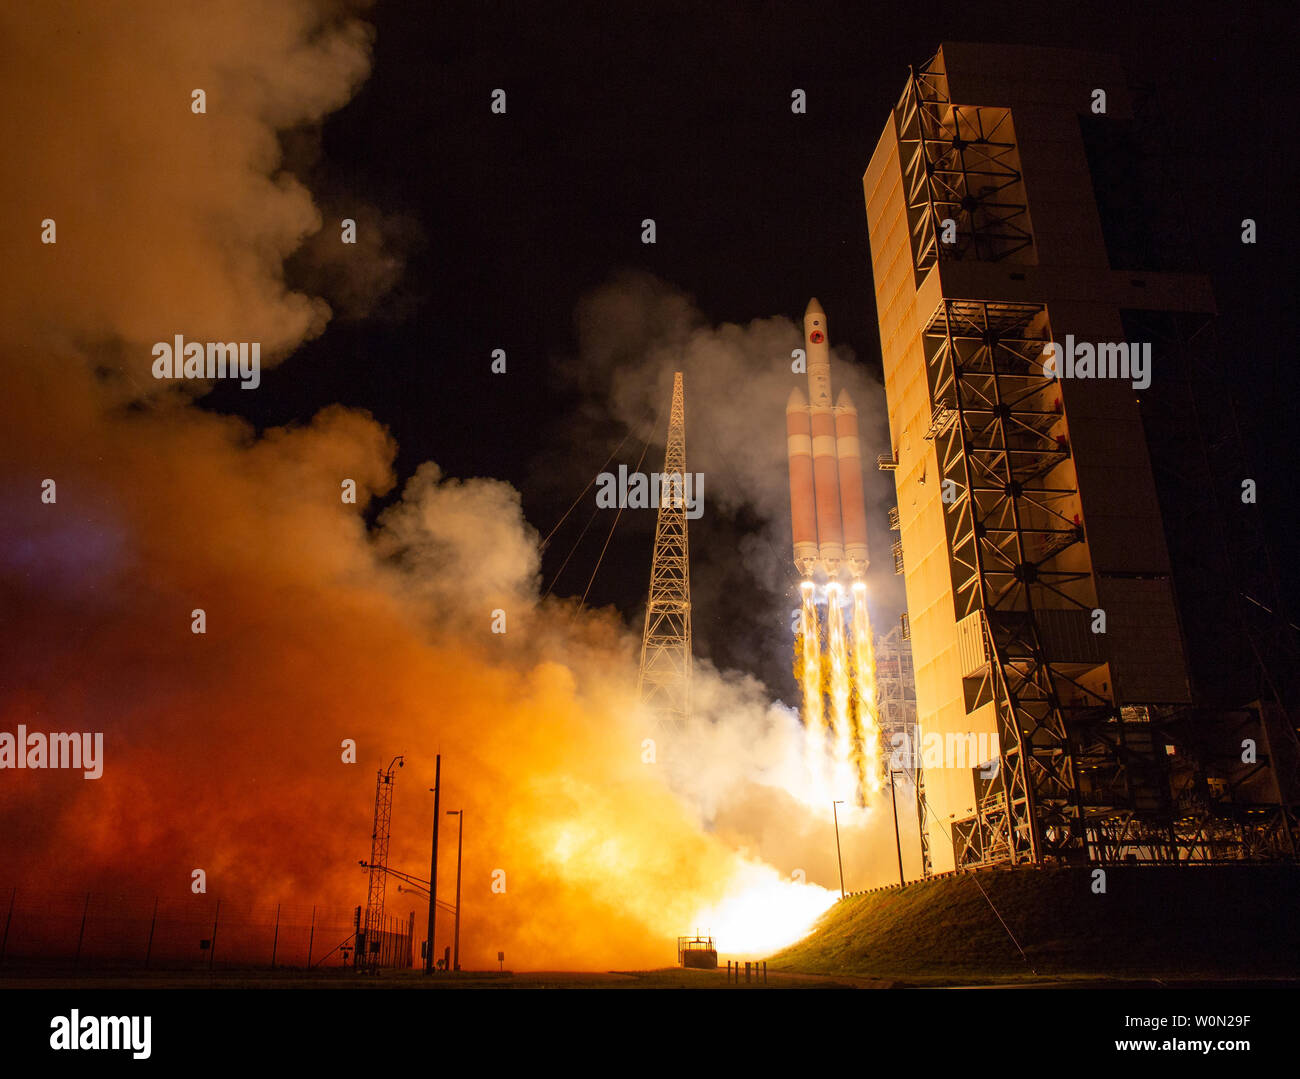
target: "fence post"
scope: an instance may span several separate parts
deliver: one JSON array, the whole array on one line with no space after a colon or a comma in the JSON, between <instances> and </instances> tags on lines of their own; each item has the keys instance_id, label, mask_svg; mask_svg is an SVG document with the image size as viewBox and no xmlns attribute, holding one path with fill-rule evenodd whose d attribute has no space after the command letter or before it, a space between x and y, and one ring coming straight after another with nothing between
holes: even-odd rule
<instances>
[{"instance_id":1,"label":"fence post","mask_svg":"<svg viewBox=\"0 0 1300 1079\"><path fill-rule=\"evenodd\" d=\"M309 937L309 947L307 961L307 968L310 969L312 965L312 950L314 942L314 924L316 909L315 904L312 909L311 926Z\"/></svg>"},{"instance_id":2,"label":"fence post","mask_svg":"<svg viewBox=\"0 0 1300 1079\"><path fill-rule=\"evenodd\" d=\"M220 901L218 898L214 915L214 922L210 944L209 955L209 970L213 971L213 966L215 954L215 946L217 934L220 906Z\"/></svg>"},{"instance_id":3,"label":"fence post","mask_svg":"<svg viewBox=\"0 0 1300 1079\"><path fill-rule=\"evenodd\" d=\"M90 893L87 893L83 909L83 915L80 927L76 956L74 960L74 971L79 969L79 963L87 917Z\"/></svg>"},{"instance_id":4,"label":"fence post","mask_svg":"<svg viewBox=\"0 0 1300 1079\"><path fill-rule=\"evenodd\" d=\"M16 894L16 885L11 890L11 900L5 925L3 939L0 943L0 964L3 964L7 951L7 943L14 906Z\"/></svg>"},{"instance_id":5,"label":"fence post","mask_svg":"<svg viewBox=\"0 0 1300 1079\"><path fill-rule=\"evenodd\" d=\"M275 970L276 954L278 946L278 928L280 917L281 904L277 903L274 933L273 940L273 948L271 960L271 969Z\"/></svg>"},{"instance_id":6,"label":"fence post","mask_svg":"<svg viewBox=\"0 0 1300 1079\"><path fill-rule=\"evenodd\" d=\"M145 969L149 969L151 960L152 941L154 937L158 905L158 898L156 895L149 935L146 954Z\"/></svg>"}]
</instances>

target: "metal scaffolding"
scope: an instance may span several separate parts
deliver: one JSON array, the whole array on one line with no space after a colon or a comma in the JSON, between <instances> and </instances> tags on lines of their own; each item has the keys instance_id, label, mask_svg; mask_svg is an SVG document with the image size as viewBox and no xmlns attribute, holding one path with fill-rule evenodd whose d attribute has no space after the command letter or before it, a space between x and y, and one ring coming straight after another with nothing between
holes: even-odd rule
<instances>
[{"instance_id":1,"label":"metal scaffolding","mask_svg":"<svg viewBox=\"0 0 1300 1079\"><path fill-rule=\"evenodd\" d=\"M1107 709L1114 701L1081 683L1079 676L1102 663L1099 653L1071 655L1069 665L1051 662L1039 614L1051 608L1054 621L1083 621L1096 601L1087 559L1061 557L1073 546L1086 547L1071 470L1058 468L1071 457L1052 380L1044 374L1040 356L1049 331L1042 305L943 300L923 334L932 405L957 417L933 436L943 478L956 483L946 516L956 618L974 645L963 673L968 687L967 712L993 707L1004 758L997 780L982 791L976 816L953 826L959 852L967 862L1008 861L1015 863L1084 854L1083 808L1059 682L1070 682L1091 709ZM1086 646L1084 632L1068 636Z\"/></svg>"},{"instance_id":2,"label":"metal scaffolding","mask_svg":"<svg viewBox=\"0 0 1300 1079\"><path fill-rule=\"evenodd\" d=\"M1013 256L1032 258L1032 238L1010 109L952 104L948 96L947 79L937 56L919 69L912 70L895 114L917 282L941 259L971 258L983 261L997 261Z\"/></svg>"},{"instance_id":3,"label":"metal scaffolding","mask_svg":"<svg viewBox=\"0 0 1300 1079\"><path fill-rule=\"evenodd\" d=\"M1248 714L1274 784L1271 794L1250 768L1206 764L1227 742L1213 742L1226 720L1192 707L1117 701L1108 662L1087 620L1098 604L1098 583L1084 527L1073 455L1059 387L1043 368L1044 345L1053 340L1046 304L943 297L921 331L932 416L924 437L935 446L942 481L953 485L944 510L967 715L984 714L1000 735L1001 757L996 774L976 780L975 812L952 823L956 868L1002 863L1231 860L1295 857L1297 815L1290 772L1300 772L1285 676L1274 678L1266 694L1282 704L1271 721L1267 702ZM945 259L1036 261L1010 110L953 105L938 57L911 73L894 115L917 285ZM1258 653L1287 654L1257 629L1249 638ZM1190 410L1177 400L1184 423Z\"/></svg>"},{"instance_id":4,"label":"metal scaffolding","mask_svg":"<svg viewBox=\"0 0 1300 1079\"><path fill-rule=\"evenodd\" d=\"M369 876L367 899L363 929L364 939L358 942L354 963L357 968L366 969L379 965L380 960L377 953L372 952L371 944L381 940L384 923L384 911L386 892L386 867L390 840L394 769L402 766L403 758L399 756L392 760L386 770L378 770L375 800L371 856L368 864Z\"/></svg>"},{"instance_id":5,"label":"metal scaffolding","mask_svg":"<svg viewBox=\"0 0 1300 1079\"><path fill-rule=\"evenodd\" d=\"M925 789L924 768L918 759L915 771L915 791L916 811L918 816L922 867L922 878L927 879L933 876L933 869L928 821L929 809Z\"/></svg>"},{"instance_id":6,"label":"metal scaffolding","mask_svg":"<svg viewBox=\"0 0 1300 1079\"><path fill-rule=\"evenodd\" d=\"M660 484L658 513L638 686L639 699L655 717L656 731L671 733L681 728L689 717L692 658L691 616L686 487L683 378L680 371L675 374L664 468Z\"/></svg>"}]
</instances>

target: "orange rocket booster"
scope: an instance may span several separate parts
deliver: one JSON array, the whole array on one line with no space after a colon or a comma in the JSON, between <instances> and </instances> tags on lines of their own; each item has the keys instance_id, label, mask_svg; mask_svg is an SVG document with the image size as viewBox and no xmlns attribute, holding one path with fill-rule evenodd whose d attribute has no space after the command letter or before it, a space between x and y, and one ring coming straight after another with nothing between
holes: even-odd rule
<instances>
[{"instance_id":1,"label":"orange rocket booster","mask_svg":"<svg viewBox=\"0 0 1300 1079\"><path fill-rule=\"evenodd\" d=\"M811 299L804 315L805 350L809 385L808 404L796 387L787 403L787 434L795 567L806 580L819 570L834 580L846 569L854 579L862 577L869 565L861 457L856 408L844 389L832 405L827 320L819 301Z\"/></svg>"}]
</instances>

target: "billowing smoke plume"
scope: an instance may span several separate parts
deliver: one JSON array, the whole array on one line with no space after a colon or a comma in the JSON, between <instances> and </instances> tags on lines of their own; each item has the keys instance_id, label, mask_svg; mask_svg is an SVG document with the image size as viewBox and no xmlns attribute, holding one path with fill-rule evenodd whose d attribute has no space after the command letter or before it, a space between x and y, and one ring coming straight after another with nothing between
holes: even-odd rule
<instances>
[{"instance_id":1,"label":"billowing smoke plume","mask_svg":"<svg viewBox=\"0 0 1300 1079\"><path fill-rule=\"evenodd\" d=\"M336 405L304 425L266 430L197 407L189 394L161 392L150 374L150 344L180 333L193 340L260 340L268 363L324 328L327 304L285 287L282 263L323 224L308 190L280 169L277 129L312 124L346 101L367 72L370 31L329 4L226 1L190 8L153 0L121 13L68 3L5 11L2 136L14 151L0 177L6 233L27 245L0 287L0 462L0 730L103 732L103 778L34 770L0 772L0 882L23 890L140 891L188 901L194 869L205 870L209 894L266 904L287 898L351 908L363 891L375 768L403 753L389 863L423 875L435 752L444 754L443 806L466 812L464 965L488 965L501 948L523 967L661 964L702 912L746 922L803 918L826 902L823 892L782 883L796 869L831 887L833 842L822 814L808 815L782 775L797 728L752 678L700 669L701 759L683 802L641 754L645 725L633 702L637 637L608 613L577 612L570 601L539 600L537 539L512 488L495 480L446 478L432 462L417 470L372 530L361 515L370 500L394 489L395 444L375 417ZM751 461L731 456L740 480L711 488L726 507L747 499L775 521L784 492L779 440L759 439ZM701 336L731 344L721 359L735 369L760 341L773 373L747 375L785 400L779 361L795 341L786 322ZM718 416L718 439L735 449L747 418L726 412L722 369L692 375L692 409ZM671 369L646 339L612 324L592 358L629 354ZM664 389L628 378L613 387L619 410ZM57 244L39 243L44 218L57 222ZM191 90L206 90L207 113L191 111ZM391 280L384 265L348 280ZM702 343L696 361L720 358Z\"/></svg>"},{"instance_id":2,"label":"billowing smoke plume","mask_svg":"<svg viewBox=\"0 0 1300 1079\"><path fill-rule=\"evenodd\" d=\"M784 408L792 386L806 387L806 375L792 372L792 351L802 346L802 328L783 317L760 318L745 325L711 325L688 297L666 282L640 272L624 272L584 299L577 314L581 355L566 371L599 406L592 414L612 413L640 438L648 434L663 446L673 371L683 371L686 396L688 469L705 474L705 517L691 527L697 533L723 527L742 516L760 523L740 538L738 549L721 542L718 551L701 544L694 552L703 571L693 573L696 604L704 611L741 610L762 626L762 637L746 637L745 646L769 668L789 665L792 611L799 609L798 578L793 567ZM876 625L889 629L903 607L902 589L893 571L887 513L895 498L891 479L873 467L875 452L889 452L883 390L841 346L833 356L833 385L849 390L859 411L872 561L868 579ZM652 449L647 459L658 468L663 451ZM651 433L645 417L660 415L659 427ZM758 611L743 604L745 596L757 596ZM829 311L830 337L835 342L835 311ZM791 304L801 309L809 297L791 296Z\"/></svg>"},{"instance_id":3,"label":"billowing smoke plume","mask_svg":"<svg viewBox=\"0 0 1300 1079\"><path fill-rule=\"evenodd\" d=\"M795 710L797 690L783 703L771 701L782 678L761 678L788 673L800 597L792 557L784 409L792 386L806 387L806 375L792 370L792 352L803 344L802 328L782 316L714 327L682 291L644 272L623 272L583 299L577 312L580 353L564 370L589 400L592 428L566 424L581 444L571 458L587 462L601 439L594 433L611 413L638 440L649 438L646 470L660 466L674 371L685 373L687 469L704 475L704 514L691 524L692 598L697 625L722 619L729 639L744 642L727 654L749 673L720 672L697 656L690 748L677 765L676 785L714 830L733 845L830 887L838 882L830 804L832 795L804 771L803 736ZM844 348L835 349L832 377L836 391L847 388L859 410L872 562L867 579L871 612L881 633L895 625L903 605L900 579L894 574L886 512L894 502L893 482L872 466L874 449L889 451L883 391ZM888 791L875 798L867 814L849 810L846 872L849 882L885 883L897 874ZM916 828L910 787L900 782L899 793L904 858L915 866ZM637 461L638 447L621 454L630 463ZM833 342L835 313L828 313ZM808 297L791 297L802 308Z\"/></svg>"}]
</instances>

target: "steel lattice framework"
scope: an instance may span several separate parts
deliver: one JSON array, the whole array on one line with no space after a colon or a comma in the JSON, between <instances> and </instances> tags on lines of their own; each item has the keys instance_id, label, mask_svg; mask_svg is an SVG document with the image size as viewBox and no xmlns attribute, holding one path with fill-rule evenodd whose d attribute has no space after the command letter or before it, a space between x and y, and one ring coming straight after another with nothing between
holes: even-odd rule
<instances>
[{"instance_id":1,"label":"steel lattice framework","mask_svg":"<svg viewBox=\"0 0 1300 1079\"><path fill-rule=\"evenodd\" d=\"M940 470L966 714L988 713L1001 741L998 775L977 785L975 815L952 824L957 869L995 863L1183 861L1295 858L1300 812L1291 802L1300 786L1300 745L1286 702L1300 698L1285 658L1275 663L1260 705L1247 711L1240 730L1262 741L1280 792L1273 805L1246 790L1257 770L1219 767L1217 795L1209 783L1213 745L1172 763L1167 755L1200 739L1224 719L1190 706L1116 702L1109 666L1087 624L1099 588L1082 520L1075 466L1059 386L1043 372L1043 348L1052 338L1046 304L944 297L924 325L922 337L932 412L924 439L934 443ZM1037 262L1011 110L952 103L941 53L911 73L893 115L917 288L947 260ZM1283 658L1297 650L1273 647L1268 634L1246 630L1255 651ZM1247 599L1270 615L1267 581L1251 581ZM1172 405L1184 425L1198 410L1186 393ZM1196 456L1181 445L1167 456L1178 471ZM1200 500L1189 504L1189 514L1213 517ZM881 469L897 469L897 454L880 458ZM918 804L924 801L923 779L918 771ZM896 545L896 568L903 570L901 545Z\"/></svg>"},{"instance_id":2,"label":"steel lattice framework","mask_svg":"<svg viewBox=\"0 0 1300 1079\"><path fill-rule=\"evenodd\" d=\"M918 816L923 878L929 879L933 874L928 823L928 815L929 811L925 788L924 769L918 759L915 771L915 791L916 809Z\"/></svg>"},{"instance_id":3,"label":"steel lattice framework","mask_svg":"<svg viewBox=\"0 0 1300 1079\"><path fill-rule=\"evenodd\" d=\"M1094 676L1105 662L1085 624L1097 597L1063 413L1055 381L1043 372L1043 348L1051 336L1044 305L944 299L923 334L935 420L930 429L944 479L954 481L947 519L955 614L980 640L985 663L968 674L968 711L992 706L1002 748L1000 775L979 795L976 816L953 824L960 864L1119 860L1139 847L1154 861L1177 857L1160 738L1147 708L1118 708L1104 680Z\"/></svg>"},{"instance_id":4,"label":"steel lattice framework","mask_svg":"<svg viewBox=\"0 0 1300 1079\"><path fill-rule=\"evenodd\" d=\"M1020 258L1032 257L1032 238L1010 109L955 105L948 99L947 80L936 58L911 73L895 114L916 273L918 282L940 258L996 261L1025 252ZM954 224L945 230L946 220Z\"/></svg>"},{"instance_id":5,"label":"steel lattice framework","mask_svg":"<svg viewBox=\"0 0 1300 1079\"><path fill-rule=\"evenodd\" d=\"M993 703L1003 755L1000 783L983 795L975 821L981 834L975 854L978 861L1039 861L1046 845L1068 843L1080 811L1076 780L1062 712L1034 615L1036 601L1045 590L1069 601L1064 588L1082 575L1049 567L1062 546L1082 541L1082 533L1058 508L1077 494L1073 489L1052 487L1047 475L1069 455L1050 431L1060 417L1041 407L1042 390L1050 384L1032 358L1042 353L1046 312L1039 306L944 300L923 332L934 412L953 420L932 429L943 479L956 482L947 516L956 619L977 618L987 663L971 710L983 703Z\"/></svg>"},{"instance_id":6,"label":"steel lattice framework","mask_svg":"<svg viewBox=\"0 0 1300 1079\"><path fill-rule=\"evenodd\" d=\"M387 860L390 840L394 769L403 758L397 756L389 765L387 770L378 770L372 836L367 902L364 923L366 955L362 955L359 948L354 965L363 968L377 965L378 959L371 960L370 944L382 930L386 892Z\"/></svg>"},{"instance_id":7,"label":"steel lattice framework","mask_svg":"<svg viewBox=\"0 0 1300 1079\"><path fill-rule=\"evenodd\" d=\"M675 374L664 468L662 476L638 686L639 699L655 718L656 730L670 733L680 729L689 717L692 662L691 613L686 488L684 393L682 373Z\"/></svg>"}]
</instances>

